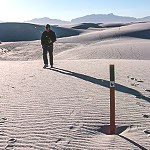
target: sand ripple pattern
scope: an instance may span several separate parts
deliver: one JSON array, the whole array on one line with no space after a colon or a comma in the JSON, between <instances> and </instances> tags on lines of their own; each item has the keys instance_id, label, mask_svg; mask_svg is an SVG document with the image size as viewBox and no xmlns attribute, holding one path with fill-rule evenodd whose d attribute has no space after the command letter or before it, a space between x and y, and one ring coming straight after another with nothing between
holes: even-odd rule
<instances>
[{"instance_id":1,"label":"sand ripple pattern","mask_svg":"<svg viewBox=\"0 0 150 150\"><path fill-rule=\"evenodd\" d=\"M124 150L129 149L150 149L149 125L150 121L149 115L150 105L149 101L150 94L148 86L149 86L149 61L143 61L139 63L135 61L129 61L125 63L125 61L109 60L95 60L91 61L85 60L79 61L56 61L55 64L56 68L52 70L48 69L42 69L41 61L23 62L0 62L0 83L1 87L0 92L0 150L87 150L103 150L108 149L113 150L120 149ZM145 96L146 97L137 98L135 94L128 91L117 89L116 94L116 125L127 126L127 129L119 135L107 135L101 132L102 127L109 124L109 88L106 86L109 80L108 69L108 64L112 62L116 63L117 73L117 80L116 82L126 89L131 88ZM141 63L146 69L144 76L140 67ZM133 87L133 83L139 84Z\"/></svg>"}]
</instances>

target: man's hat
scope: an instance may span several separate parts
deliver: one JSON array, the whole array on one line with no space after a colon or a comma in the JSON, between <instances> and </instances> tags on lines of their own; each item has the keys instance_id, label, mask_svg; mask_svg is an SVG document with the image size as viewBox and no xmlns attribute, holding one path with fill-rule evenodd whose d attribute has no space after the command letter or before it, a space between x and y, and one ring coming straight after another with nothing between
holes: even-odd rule
<instances>
[{"instance_id":1,"label":"man's hat","mask_svg":"<svg viewBox=\"0 0 150 150\"><path fill-rule=\"evenodd\" d=\"M47 23L46 28L50 28L50 25L48 24Z\"/></svg>"}]
</instances>

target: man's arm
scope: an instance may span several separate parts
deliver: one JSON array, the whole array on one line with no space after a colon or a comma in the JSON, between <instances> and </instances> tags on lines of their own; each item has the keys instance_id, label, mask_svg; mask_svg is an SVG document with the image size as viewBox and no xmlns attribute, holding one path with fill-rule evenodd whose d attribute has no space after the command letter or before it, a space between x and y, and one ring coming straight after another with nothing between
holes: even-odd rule
<instances>
[{"instance_id":1,"label":"man's arm","mask_svg":"<svg viewBox=\"0 0 150 150\"><path fill-rule=\"evenodd\" d=\"M53 44L56 40L56 36L55 32L53 32L53 36L52 40Z\"/></svg>"},{"instance_id":2,"label":"man's arm","mask_svg":"<svg viewBox=\"0 0 150 150\"><path fill-rule=\"evenodd\" d=\"M41 38L41 44L43 47L44 43L44 33L43 31Z\"/></svg>"}]
</instances>

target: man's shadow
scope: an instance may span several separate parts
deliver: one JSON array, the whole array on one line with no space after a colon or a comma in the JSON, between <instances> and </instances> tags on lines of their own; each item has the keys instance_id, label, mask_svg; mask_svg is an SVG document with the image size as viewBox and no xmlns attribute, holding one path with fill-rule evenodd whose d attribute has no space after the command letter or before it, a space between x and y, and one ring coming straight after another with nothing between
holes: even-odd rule
<instances>
[{"instance_id":1,"label":"man's shadow","mask_svg":"<svg viewBox=\"0 0 150 150\"><path fill-rule=\"evenodd\" d=\"M99 79L86 75L78 73L75 73L75 72L63 69L54 67L55 68L51 68L51 70L57 72L67 75L73 76L80 79L90 82L94 84L95 84L108 88L110 88L110 81L105 80L101 79ZM132 95L133 95L137 98L144 100L148 102L150 102L150 98L148 97L146 97L140 93L140 92L136 90L125 86L117 83L115 83L115 90L121 92L126 93Z\"/></svg>"}]
</instances>

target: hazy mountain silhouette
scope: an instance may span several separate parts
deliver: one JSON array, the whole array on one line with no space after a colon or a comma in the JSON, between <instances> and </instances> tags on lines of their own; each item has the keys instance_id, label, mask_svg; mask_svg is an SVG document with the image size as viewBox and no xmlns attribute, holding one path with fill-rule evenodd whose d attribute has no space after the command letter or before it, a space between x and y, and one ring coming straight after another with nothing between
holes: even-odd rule
<instances>
[{"instance_id":1,"label":"hazy mountain silhouette","mask_svg":"<svg viewBox=\"0 0 150 150\"><path fill-rule=\"evenodd\" d=\"M86 23L84 22L88 23L86 22L101 23L99 22L104 23L120 22L132 22L137 21L137 19L133 17L127 17L114 15L113 13L109 14L96 14L88 15L74 19L71 20L72 23L84 23L82 22Z\"/></svg>"},{"instance_id":2,"label":"hazy mountain silhouette","mask_svg":"<svg viewBox=\"0 0 150 150\"><path fill-rule=\"evenodd\" d=\"M150 21L150 16L146 16L148 17L138 18L138 21Z\"/></svg>"},{"instance_id":3,"label":"hazy mountain silhouette","mask_svg":"<svg viewBox=\"0 0 150 150\"><path fill-rule=\"evenodd\" d=\"M28 23L32 23L37 24L44 25L48 23L54 25L63 24L67 24L68 22L67 21L63 21L58 19L51 19L47 17L42 17L44 18L37 18L30 20L24 22Z\"/></svg>"},{"instance_id":4,"label":"hazy mountain silhouette","mask_svg":"<svg viewBox=\"0 0 150 150\"><path fill-rule=\"evenodd\" d=\"M113 23L118 22L116 23L120 22L124 23L131 22L148 21L150 21L150 16L147 16L142 18L138 18L126 16L119 16L115 15L112 13L108 14L94 14L88 15L81 17L73 19L69 22L70 21L64 21L57 19L51 19L47 17L41 18L37 18L30 20L24 22L38 24L44 25L48 23L54 25L59 25L73 23Z\"/></svg>"},{"instance_id":5,"label":"hazy mountain silhouette","mask_svg":"<svg viewBox=\"0 0 150 150\"><path fill-rule=\"evenodd\" d=\"M126 16L119 16L115 15L112 13L108 14L94 14L88 15L81 17L76 18L71 20L72 21L66 21L58 19L51 19L47 17L39 18L35 18L31 20L25 21L23 22L27 23L31 23L35 24L44 25L48 23L52 25L60 25L74 23L117 23L121 22L119 23L137 22L141 22L150 21L150 16L147 16L142 18L138 18ZM0 20L0 24L1 23L4 21Z\"/></svg>"}]
</instances>

